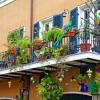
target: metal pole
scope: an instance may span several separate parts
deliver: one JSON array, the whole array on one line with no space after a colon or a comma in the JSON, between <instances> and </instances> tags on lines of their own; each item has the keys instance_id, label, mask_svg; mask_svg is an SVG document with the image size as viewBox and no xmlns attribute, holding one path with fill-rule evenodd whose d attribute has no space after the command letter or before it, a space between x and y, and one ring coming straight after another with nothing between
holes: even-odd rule
<instances>
[{"instance_id":1,"label":"metal pole","mask_svg":"<svg viewBox=\"0 0 100 100\"><path fill-rule=\"evenodd\" d=\"M32 41L33 37L32 39L33 35L33 0L30 0L30 39L31 43ZM32 48L30 48L30 55L32 59Z\"/></svg>"}]
</instances>

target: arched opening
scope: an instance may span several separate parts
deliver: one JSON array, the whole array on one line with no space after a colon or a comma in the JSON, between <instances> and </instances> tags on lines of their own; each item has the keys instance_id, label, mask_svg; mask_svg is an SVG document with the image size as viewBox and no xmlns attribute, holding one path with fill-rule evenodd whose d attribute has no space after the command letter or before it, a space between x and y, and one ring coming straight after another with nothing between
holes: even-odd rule
<instances>
[{"instance_id":1,"label":"arched opening","mask_svg":"<svg viewBox=\"0 0 100 100\"><path fill-rule=\"evenodd\" d=\"M13 98L5 97L1 97L0 100L16 100Z\"/></svg>"}]
</instances>

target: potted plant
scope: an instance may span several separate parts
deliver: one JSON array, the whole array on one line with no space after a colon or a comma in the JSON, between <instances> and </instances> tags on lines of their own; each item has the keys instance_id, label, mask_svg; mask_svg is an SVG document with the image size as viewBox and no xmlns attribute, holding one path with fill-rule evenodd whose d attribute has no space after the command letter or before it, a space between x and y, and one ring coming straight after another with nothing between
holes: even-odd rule
<instances>
[{"instance_id":1,"label":"potted plant","mask_svg":"<svg viewBox=\"0 0 100 100\"><path fill-rule=\"evenodd\" d=\"M91 44L89 43L81 43L80 46L80 50L81 52L90 51L91 47Z\"/></svg>"},{"instance_id":2,"label":"potted plant","mask_svg":"<svg viewBox=\"0 0 100 100\"><path fill-rule=\"evenodd\" d=\"M63 94L63 90L59 85L57 80L53 79L53 77L49 75L46 75L41 81L41 82L38 86L38 92L41 97L42 95L43 100L60 100L60 99Z\"/></svg>"},{"instance_id":3,"label":"potted plant","mask_svg":"<svg viewBox=\"0 0 100 100\"><path fill-rule=\"evenodd\" d=\"M37 37L36 37L33 42L34 49L38 50L41 49L42 45L42 44L41 40Z\"/></svg>"},{"instance_id":4,"label":"potted plant","mask_svg":"<svg viewBox=\"0 0 100 100\"><path fill-rule=\"evenodd\" d=\"M88 85L88 88L90 89L88 89L91 94L96 94L97 93L99 88L100 88L100 84L96 83L96 81L92 80L91 79Z\"/></svg>"},{"instance_id":5,"label":"potted plant","mask_svg":"<svg viewBox=\"0 0 100 100\"><path fill-rule=\"evenodd\" d=\"M41 46L42 44L41 45L41 41L37 36L34 40L33 45L36 46Z\"/></svg>"},{"instance_id":6,"label":"potted plant","mask_svg":"<svg viewBox=\"0 0 100 100\"><path fill-rule=\"evenodd\" d=\"M69 37L71 37L75 36L76 33L74 29L72 27L69 31L70 32L68 32L65 34Z\"/></svg>"},{"instance_id":7,"label":"potted plant","mask_svg":"<svg viewBox=\"0 0 100 100\"><path fill-rule=\"evenodd\" d=\"M40 50L36 50L35 53L36 56L38 61L43 61L45 58L45 48L41 48Z\"/></svg>"},{"instance_id":8,"label":"potted plant","mask_svg":"<svg viewBox=\"0 0 100 100\"><path fill-rule=\"evenodd\" d=\"M86 75L79 74L76 78L77 81L79 85L83 83L84 83L84 81L86 77Z\"/></svg>"},{"instance_id":9,"label":"potted plant","mask_svg":"<svg viewBox=\"0 0 100 100\"><path fill-rule=\"evenodd\" d=\"M45 47L45 54L44 54L46 58L46 59L50 59L52 57L53 49L52 47Z\"/></svg>"},{"instance_id":10,"label":"potted plant","mask_svg":"<svg viewBox=\"0 0 100 100\"><path fill-rule=\"evenodd\" d=\"M91 43L87 42L90 41L90 36L91 32L90 34L89 24L87 23L86 22L84 26L84 30L80 35L80 39L81 43L80 46L80 50L81 52L90 51L91 47Z\"/></svg>"},{"instance_id":11,"label":"potted plant","mask_svg":"<svg viewBox=\"0 0 100 100\"><path fill-rule=\"evenodd\" d=\"M16 60L18 64L22 64L30 62L30 58L31 60L29 53L29 46L31 46L31 43L28 37L26 36L21 39L18 39L17 44L17 48L19 48L20 52L20 53L21 54L17 55Z\"/></svg>"},{"instance_id":12,"label":"potted plant","mask_svg":"<svg viewBox=\"0 0 100 100\"><path fill-rule=\"evenodd\" d=\"M13 31L9 33L7 38L9 46L7 47L9 47L9 51L11 55L14 55L16 50L17 37L18 34L20 34L19 31Z\"/></svg>"},{"instance_id":13,"label":"potted plant","mask_svg":"<svg viewBox=\"0 0 100 100\"><path fill-rule=\"evenodd\" d=\"M55 47L55 43L60 40L61 36L63 35L63 31L59 28L54 28L50 30L44 32L45 36L44 37L46 40L47 41L51 42L52 40L52 46Z\"/></svg>"}]
</instances>

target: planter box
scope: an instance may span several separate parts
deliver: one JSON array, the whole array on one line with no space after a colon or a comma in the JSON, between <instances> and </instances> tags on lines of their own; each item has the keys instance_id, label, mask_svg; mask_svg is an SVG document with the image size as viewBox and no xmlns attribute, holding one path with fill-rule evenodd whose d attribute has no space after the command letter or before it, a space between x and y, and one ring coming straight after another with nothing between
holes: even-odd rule
<instances>
[{"instance_id":1,"label":"planter box","mask_svg":"<svg viewBox=\"0 0 100 100\"><path fill-rule=\"evenodd\" d=\"M82 43L81 45L80 43L80 48L81 52L90 51L91 48L91 44L87 43Z\"/></svg>"}]
</instances>

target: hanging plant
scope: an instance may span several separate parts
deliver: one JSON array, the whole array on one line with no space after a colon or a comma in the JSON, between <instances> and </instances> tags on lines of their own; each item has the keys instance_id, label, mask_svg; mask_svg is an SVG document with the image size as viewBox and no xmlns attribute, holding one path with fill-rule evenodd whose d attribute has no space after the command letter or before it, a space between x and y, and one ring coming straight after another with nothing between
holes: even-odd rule
<instances>
[{"instance_id":1,"label":"hanging plant","mask_svg":"<svg viewBox=\"0 0 100 100\"><path fill-rule=\"evenodd\" d=\"M89 91L91 94L96 94L97 93L99 88L100 88L100 84L96 83L96 81L92 80L91 79L88 85Z\"/></svg>"},{"instance_id":2,"label":"hanging plant","mask_svg":"<svg viewBox=\"0 0 100 100\"><path fill-rule=\"evenodd\" d=\"M78 83L79 84L80 84L84 83L84 81L86 77L86 75L79 74L76 78L76 79Z\"/></svg>"},{"instance_id":3,"label":"hanging plant","mask_svg":"<svg viewBox=\"0 0 100 100\"><path fill-rule=\"evenodd\" d=\"M43 100L59 100L61 97L63 93L63 89L59 86L58 81L52 78L52 76L45 76L41 81L41 82L38 86L38 91L39 95L43 97Z\"/></svg>"}]
</instances>

